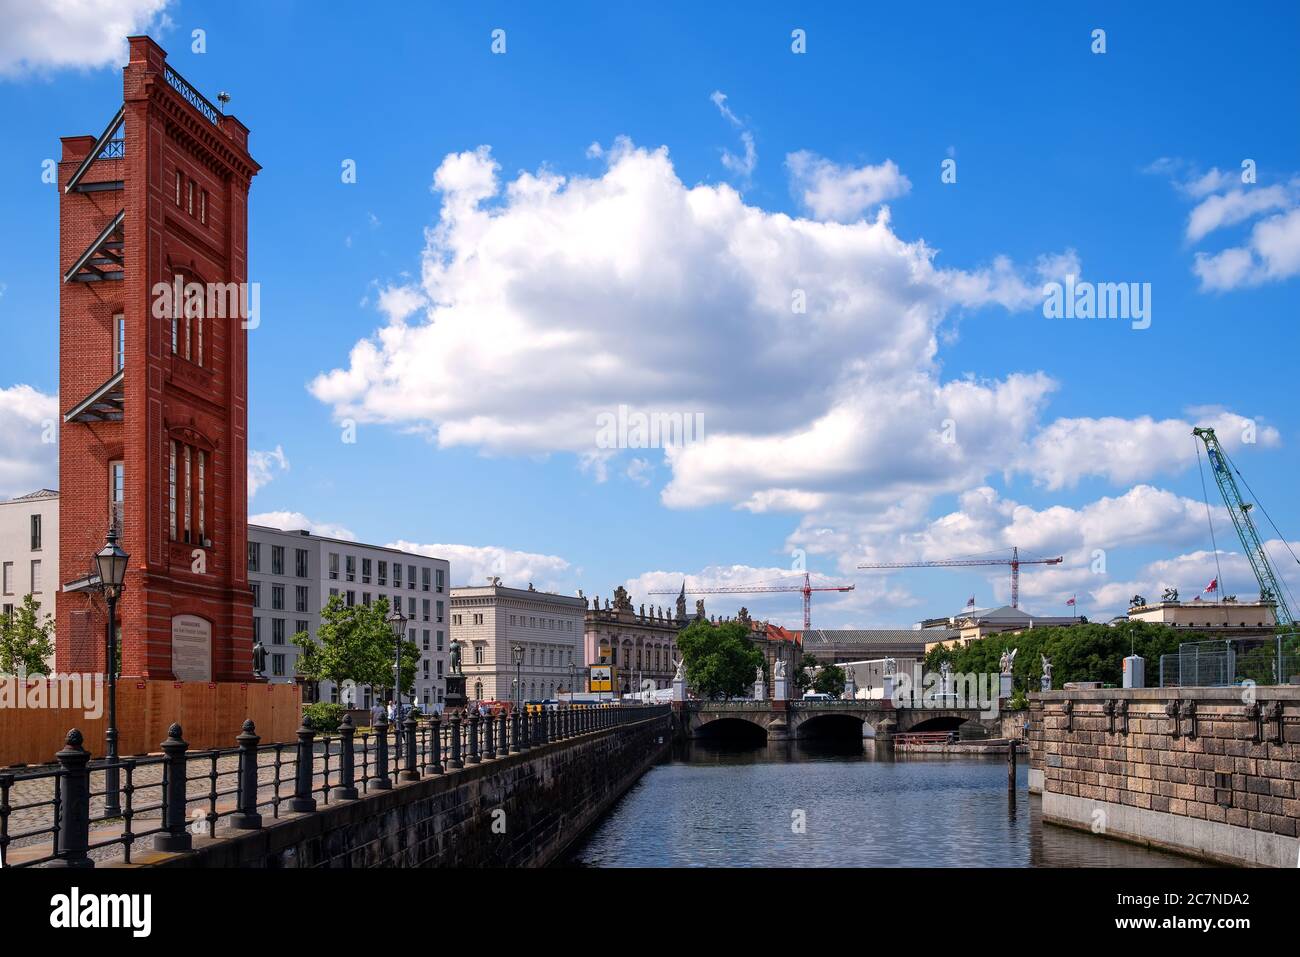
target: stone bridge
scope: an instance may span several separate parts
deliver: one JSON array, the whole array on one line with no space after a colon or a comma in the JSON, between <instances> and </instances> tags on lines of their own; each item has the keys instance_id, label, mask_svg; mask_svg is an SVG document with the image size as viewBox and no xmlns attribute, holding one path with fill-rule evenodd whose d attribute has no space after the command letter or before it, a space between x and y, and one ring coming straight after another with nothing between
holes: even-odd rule
<instances>
[{"instance_id":1,"label":"stone bridge","mask_svg":"<svg viewBox=\"0 0 1300 957\"><path fill-rule=\"evenodd\" d=\"M681 736L694 739L765 735L768 740L856 735L889 739L894 733L918 731L956 731L969 722L975 722L995 736L1001 733L1000 717L984 717L979 709L948 707L896 708L890 700L849 699L828 701L690 701L673 703L676 731Z\"/></svg>"}]
</instances>

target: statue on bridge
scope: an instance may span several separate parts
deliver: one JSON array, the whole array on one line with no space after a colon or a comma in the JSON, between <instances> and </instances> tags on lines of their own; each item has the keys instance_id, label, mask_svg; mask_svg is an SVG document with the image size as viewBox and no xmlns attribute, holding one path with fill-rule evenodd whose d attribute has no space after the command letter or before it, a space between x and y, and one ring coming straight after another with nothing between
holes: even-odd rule
<instances>
[{"instance_id":1,"label":"statue on bridge","mask_svg":"<svg viewBox=\"0 0 1300 957\"><path fill-rule=\"evenodd\" d=\"M1008 650L1004 649L1000 657L1000 673L1004 675L1009 675L1013 672L1014 658L1018 652L1018 648Z\"/></svg>"},{"instance_id":2,"label":"statue on bridge","mask_svg":"<svg viewBox=\"0 0 1300 957\"><path fill-rule=\"evenodd\" d=\"M786 676L786 664L784 659L777 659L774 666L774 678L784 679Z\"/></svg>"},{"instance_id":3,"label":"statue on bridge","mask_svg":"<svg viewBox=\"0 0 1300 957\"><path fill-rule=\"evenodd\" d=\"M684 666L684 659L679 659L676 663L674 681L685 681Z\"/></svg>"},{"instance_id":4,"label":"statue on bridge","mask_svg":"<svg viewBox=\"0 0 1300 957\"><path fill-rule=\"evenodd\" d=\"M1052 688L1052 663L1049 657L1044 654L1040 654L1042 665L1041 691L1050 691Z\"/></svg>"}]
</instances>

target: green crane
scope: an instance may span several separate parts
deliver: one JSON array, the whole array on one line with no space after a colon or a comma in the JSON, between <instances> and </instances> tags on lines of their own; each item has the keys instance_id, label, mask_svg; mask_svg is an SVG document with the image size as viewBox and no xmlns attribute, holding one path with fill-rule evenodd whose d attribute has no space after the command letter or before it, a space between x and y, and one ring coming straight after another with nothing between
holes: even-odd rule
<instances>
[{"instance_id":1,"label":"green crane","mask_svg":"<svg viewBox=\"0 0 1300 957\"><path fill-rule=\"evenodd\" d=\"M1232 476L1230 464L1220 445L1213 428L1193 428L1193 434L1204 443L1214 477L1260 588L1261 601L1276 601L1276 617L1278 624L1290 627L1295 626L1295 620L1285 600L1283 590L1250 515L1253 505L1244 501Z\"/></svg>"}]
</instances>

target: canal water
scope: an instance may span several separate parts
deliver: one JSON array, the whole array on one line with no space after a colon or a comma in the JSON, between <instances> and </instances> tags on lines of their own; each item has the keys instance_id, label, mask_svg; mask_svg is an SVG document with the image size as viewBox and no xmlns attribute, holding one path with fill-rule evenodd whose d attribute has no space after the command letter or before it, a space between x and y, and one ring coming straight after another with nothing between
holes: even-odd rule
<instances>
[{"instance_id":1,"label":"canal water","mask_svg":"<svg viewBox=\"0 0 1300 957\"><path fill-rule=\"evenodd\" d=\"M1019 761L1019 787L1014 809L1008 805L1006 758L898 755L895 759L876 759L872 741L745 744L697 741L675 747L673 756L650 769L572 851L566 860L569 866L614 867L840 866L853 867L1196 867L1196 861L1042 823L1039 799L1028 795L1026 761Z\"/></svg>"}]
</instances>

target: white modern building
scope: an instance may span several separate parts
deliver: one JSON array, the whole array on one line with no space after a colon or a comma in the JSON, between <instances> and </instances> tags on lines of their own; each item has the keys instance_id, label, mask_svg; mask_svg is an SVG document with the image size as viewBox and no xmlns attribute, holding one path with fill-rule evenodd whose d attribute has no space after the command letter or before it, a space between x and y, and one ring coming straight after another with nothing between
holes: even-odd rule
<instances>
[{"instance_id":1,"label":"white modern building","mask_svg":"<svg viewBox=\"0 0 1300 957\"><path fill-rule=\"evenodd\" d=\"M316 535L306 530L285 530L250 524L248 528L248 573L254 601L254 641L261 641L266 650L266 675L270 681L294 681L299 650L291 638L301 631L315 637L321 621L320 611L335 594L347 605L369 605L384 597L408 619L407 636L422 652L416 666L415 696L423 708L434 708L444 701L448 639L449 561L389 548ZM341 702L343 691L329 681L320 683L320 700ZM361 687L351 703L354 707L369 708L373 699L369 687Z\"/></svg>"},{"instance_id":2,"label":"white modern building","mask_svg":"<svg viewBox=\"0 0 1300 957\"><path fill-rule=\"evenodd\" d=\"M21 605L26 595L33 594L43 615L48 614L53 622L56 613L59 567L58 492L43 489L0 503L0 614L10 618ZM53 659L46 662L53 667Z\"/></svg>"},{"instance_id":3,"label":"white modern building","mask_svg":"<svg viewBox=\"0 0 1300 957\"><path fill-rule=\"evenodd\" d=\"M586 670L582 655L584 613L587 605L585 598L538 591L530 584L527 589L504 586L495 578L486 586L459 586L451 590L451 636L461 643L462 670L466 677L466 695L473 700L538 700L555 698L558 693L586 687ZM518 697L514 688L517 677L523 689ZM516 665L514 649L518 648L521 659Z\"/></svg>"}]
</instances>

